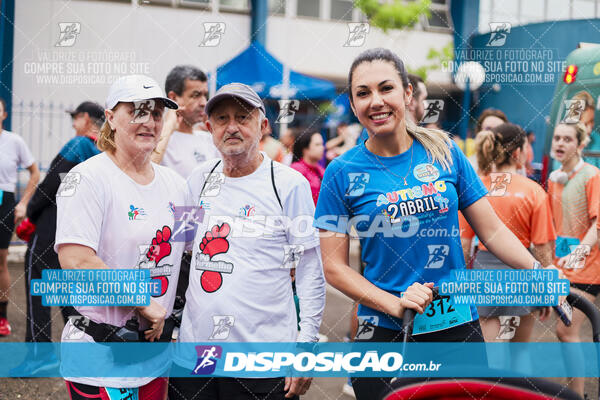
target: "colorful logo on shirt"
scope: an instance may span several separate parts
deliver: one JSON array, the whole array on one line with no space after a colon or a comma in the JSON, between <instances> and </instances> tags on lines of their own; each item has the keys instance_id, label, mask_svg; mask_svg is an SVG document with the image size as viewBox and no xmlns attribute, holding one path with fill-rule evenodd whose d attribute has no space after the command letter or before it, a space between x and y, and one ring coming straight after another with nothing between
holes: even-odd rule
<instances>
[{"instance_id":1,"label":"colorful logo on shirt","mask_svg":"<svg viewBox=\"0 0 600 400\"><path fill-rule=\"evenodd\" d=\"M449 200L440 194L446 192L447 189L445 181L439 180L434 182L413 186L413 187L390 192L378 195L376 206L387 205L383 214L389 217L392 223L401 223L406 220L404 217L420 214L431 216L431 213L436 210L440 213L446 213L448 209Z\"/></svg>"},{"instance_id":2,"label":"colorful logo on shirt","mask_svg":"<svg viewBox=\"0 0 600 400\"><path fill-rule=\"evenodd\" d=\"M424 268L431 269L438 269L442 267L444 263L445 259L449 254L449 245L429 245L427 246L429 253L428 260Z\"/></svg>"},{"instance_id":3,"label":"colorful logo on shirt","mask_svg":"<svg viewBox=\"0 0 600 400\"><path fill-rule=\"evenodd\" d=\"M348 177L349 183L345 195L351 197L357 196L361 196L364 192L366 185L370 179L370 174L365 172L359 173L348 173Z\"/></svg>"},{"instance_id":4,"label":"colorful logo on shirt","mask_svg":"<svg viewBox=\"0 0 600 400\"><path fill-rule=\"evenodd\" d=\"M155 236L152 240L150 246L145 245L139 246L142 253L141 259L138 264L139 269L145 268L150 270L151 278L160 281L161 285L160 293L156 294L153 294L153 297L161 297L166 293L169 283L168 277L172 274L173 264L167 264L159 265L161 261L170 255L172 250L172 245L168 242L172 239L170 227L165 225L161 230L157 230Z\"/></svg>"},{"instance_id":5,"label":"colorful logo on shirt","mask_svg":"<svg viewBox=\"0 0 600 400\"><path fill-rule=\"evenodd\" d=\"M202 209L210 209L210 203L206 201L202 200L201 200L199 204L199 208Z\"/></svg>"},{"instance_id":6,"label":"colorful logo on shirt","mask_svg":"<svg viewBox=\"0 0 600 400\"><path fill-rule=\"evenodd\" d=\"M228 315L213 315L213 330L211 336L208 338L211 340L224 340L228 338L231 329L234 325L235 320L234 316Z\"/></svg>"},{"instance_id":7,"label":"colorful logo on shirt","mask_svg":"<svg viewBox=\"0 0 600 400\"><path fill-rule=\"evenodd\" d=\"M175 206L173 202L169 201L168 208L172 216L173 214L174 216L175 210Z\"/></svg>"},{"instance_id":8,"label":"colorful logo on shirt","mask_svg":"<svg viewBox=\"0 0 600 400\"><path fill-rule=\"evenodd\" d=\"M253 206L246 204L244 207L240 208L238 215L244 217L249 217L254 216L256 211L255 206Z\"/></svg>"},{"instance_id":9,"label":"colorful logo on shirt","mask_svg":"<svg viewBox=\"0 0 600 400\"><path fill-rule=\"evenodd\" d=\"M130 209L128 213L129 220L144 220L146 216L146 213L144 209L139 207L135 207L132 203L132 205L130 205Z\"/></svg>"},{"instance_id":10,"label":"colorful logo on shirt","mask_svg":"<svg viewBox=\"0 0 600 400\"><path fill-rule=\"evenodd\" d=\"M198 359L195 367L191 375L207 375L211 374L215 371L218 359L222 358L222 350L221 346L197 346L195 347L198 357Z\"/></svg>"},{"instance_id":11,"label":"colorful logo on shirt","mask_svg":"<svg viewBox=\"0 0 600 400\"><path fill-rule=\"evenodd\" d=\"M434 182L439 178L440 174L438 169L433 165L429 163L423 163L417 165L413 170L413 174L416 179L422 182Z\"/></svg>"},{"instance_id":12,"label":"colorful logo on shirt","mask_svg":"<svg viewBox=\"0 0 600 400\"><path fill-rule=\"evenodd\" d=\"M216 291L221 287L223 279L221 274L226 273L231 274L233 270L233 264L228 262L223 261L213 260L216 255L226 253L229 249L229 241L226 239L230 232L230 226L226 222L219 225L214 225L211 230L206 232L199 246L200 252L196 254L196 262L195 269L203 271L201 275L201 286L205 292L212 293Z\"/></svg>"},{"instance_id":13,"label":"colorful logo on shirt","mask_svg":"<svg viewBox=\"0 0 600 400\"><path fill-rule=\"evenodd\" d=\"M487 196L496 197L500 197L505 195L507 189L511 181L512 177L511 173L490 173L491 184L490 189Z\"/></svg>"}]
</instances>

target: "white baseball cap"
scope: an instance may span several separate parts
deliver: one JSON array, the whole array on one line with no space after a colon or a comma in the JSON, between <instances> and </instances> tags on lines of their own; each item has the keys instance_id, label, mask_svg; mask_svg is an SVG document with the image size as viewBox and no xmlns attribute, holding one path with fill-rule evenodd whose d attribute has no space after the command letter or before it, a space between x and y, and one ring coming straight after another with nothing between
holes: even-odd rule
<instances>
[{"instance_id":1,"label":"white baseball cap","mask_svg":"<svg viewBox=\"0 0 600 400\"><path fill-rule=\"evenodd\" d=\"M162 89L154 79L144 75L128 75L118 79L111 85L105 104L107 109L111 109L116 106L118 102L132 102L153 99L157 99L162 101L166 107L173 109L178 109L177 103L166 97Z\"/></svg>"}]
</instances>

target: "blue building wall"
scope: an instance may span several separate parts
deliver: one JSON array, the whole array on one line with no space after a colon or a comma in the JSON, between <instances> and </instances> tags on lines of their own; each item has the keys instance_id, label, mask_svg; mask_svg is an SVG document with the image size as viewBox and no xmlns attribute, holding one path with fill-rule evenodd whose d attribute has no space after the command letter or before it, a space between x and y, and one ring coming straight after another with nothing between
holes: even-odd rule
<instances>
[{"instance_id":1,"label":"blue building wall","mask_svg":"<svg viewBox=\"0 0 600 400\"><path fill-rule=\"evenodd\" d=\"M0 97L5 100L7 107L6 106L7 117L3 124L3 128L7 130L11 129L12 92L13 80L14 37L14 28L15 0L0 0L0 9L1 13L0 24L0 35L1 39L0 46Z\"/></svg>"},{"instance_id":2,"label":"blue building wall","mask_svg":"<svg viewBox=\"0 0 600 400\"><path fill-rule=\"evenodd\" d=\"M477 117L483 109L490 107L500 109L505 112L510 121L523 126L525 130L533 130L537 138L534 148L536 162L541 159L546 131L546 117L550 112L556 83L563 79L563 71L554 73L555 77L552 84L529 84L523 83L517 84L501 83L499 92L493 91L490 84L485 84L480 88L479 102L472 112L473 117ZM471 46L472 50L509 49L541 49L552 50L554 60L564 61L570 52L576 49L579 42L591 42L600 43L600 18L590 20L575 20L539 23L513 27L507 37L505 44L501 47L491 47L487 46L490 34L482 34L473 36Z\"/></svg>"}]
</instances>

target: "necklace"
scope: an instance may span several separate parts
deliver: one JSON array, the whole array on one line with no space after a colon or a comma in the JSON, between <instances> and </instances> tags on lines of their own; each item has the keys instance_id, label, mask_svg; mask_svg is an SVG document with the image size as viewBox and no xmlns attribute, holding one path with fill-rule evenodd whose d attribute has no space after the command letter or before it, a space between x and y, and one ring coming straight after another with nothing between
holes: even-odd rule
<instances>
[{"instance_id":1,"label":"necklace","mask_svg":"<svg viewBox=\"0 0 600 400\"><path fill-rule=\"evenodd\" d=\"M413 159L414 143L414 138L411 144L411 155L410 162L408 168L408 172L403 176L401 176L395 173L390 169L389 169L379 160L379 156L369 150L370 152L378 163L381 166L385 169L386 169L393 175L399 178L402 178L403 180L404 185L406 186L408 185L406 179L411 170L412 163ZM366 148L366 144L365 142L365 146Z\"/></svg>"}]
</instances>

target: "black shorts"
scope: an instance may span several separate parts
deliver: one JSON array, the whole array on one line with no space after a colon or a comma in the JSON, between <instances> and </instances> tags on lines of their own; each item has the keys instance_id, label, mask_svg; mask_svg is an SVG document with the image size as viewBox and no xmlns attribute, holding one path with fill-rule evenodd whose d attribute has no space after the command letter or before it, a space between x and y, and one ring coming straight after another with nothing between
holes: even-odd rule
<instances>
[{"instance_id":1,"label":"black shorts","mask_svg":"<svg viewBox=\"0 0 600 400\"><path fill-rule=\"evenodd\" d=\"M444 330L410 337L408 342L452 342L457 345L449 346L448 352L444 355L459 359L464 355L460 343L473 342L485 342L478 319L455 327ZM379 399L384 392L390 388L391 377L382 377L380 378L351 378L353 388L357 400L364 400ZM360 327L354 342L384 342L403 343L403 330L394 330L369 324L371 329L367 334L360 332ZM476 362L468 367L478 367L487 368L487 356L483 347L480 354L470 355Z\"/></svg>"},{"instance_id":2,"label":"black shorts","mask_svg":"<svg viewBox=\"0 0 600 400\"><path fill-rule=\"evenodd\" d=\"M285 378L262 378L258 379L240 378L184 378L172 377L169 381L168 399L171 400L275 400L284 400L286 392L284 390ZM296 396L290 399L297 399L300 397Z\"/></svg>"},{"instance_id":3,"label":"black shorts","mask_svg":"<svg viewBox=\"0 0 600 400\"><path fill-rule=\"evenodd\" d=\"M3 191L2 201L0 205L0 249L7 249L11 240L14 229L14 212L15 204L14 193Z\"/></svg>"},{"instance_id":4,"label":"black shorts","mask_svg":"<svg viewBox=\"0 0 600 400\"><path fill-rule=\"evenodd\" d=\"M593 296L597 296L600 292L600 285L598 284L576 283L571 283L570 286L590 294Z\"/></svg>"}]
</instances>

